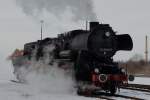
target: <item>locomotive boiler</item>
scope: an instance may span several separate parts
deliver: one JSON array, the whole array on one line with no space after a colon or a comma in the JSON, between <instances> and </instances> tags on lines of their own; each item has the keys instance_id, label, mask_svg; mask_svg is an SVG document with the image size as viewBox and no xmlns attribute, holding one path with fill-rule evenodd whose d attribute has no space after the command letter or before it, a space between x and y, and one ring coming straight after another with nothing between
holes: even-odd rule
<instances>
[{"instance_id":1,"label":"locomotive boiler","mask_svg":"<svg viewBox=\"0 0 150 100\"><path fill-rule=\"evenodd\" d=\"M36 48L36 54L33 54L37 57L36 58L37 61L44 56L44 47L53 44L55 48L54 47L53 54L53 61L57 60L61 64L59 64L61 68L62 64L63 66L68 62L73 62L74 77L78 86L78 93L80 93L86 89L82 89L82 85L88 85L88 87L93 86L97 88L95 89L99 88L103 90L108 91L112 94L114 94L119 86L128 83L128 76L124 69L120 68L119 69L118 63L117 63L113 61L113 57L117 51L122 50L128 50L126 51L132 50L133 46L133 43L131 37L127 34L121 34L117 35L116 33L109 24L99 24L99 22L90 22L90 26L89 30L72 30L72 31L60 34L55 38L46 38L42 40L38 40L38 41L25 44L23 52L19 57L23 57L25 60L25 58L29 60L32 58L33 52ZM20 63L21 61L20 61L13 60L14 67L25 63ZM51 60L50 64L54 63Z\"/></svg>"}]
</instances>

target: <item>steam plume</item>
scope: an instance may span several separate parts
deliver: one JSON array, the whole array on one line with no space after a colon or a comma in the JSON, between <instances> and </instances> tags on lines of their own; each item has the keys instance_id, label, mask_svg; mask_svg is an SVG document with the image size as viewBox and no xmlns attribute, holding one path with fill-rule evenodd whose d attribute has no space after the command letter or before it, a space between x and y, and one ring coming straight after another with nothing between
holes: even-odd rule
<instances>
[{"instance_id":1,"label":"steam plume","mask_svg":"<svg viewBox=\"0 0 150 100\"><path fill-rule=\"evenodd\" d=\"M35 16L39 14L40 15L44 11L48 12L58 17L59 17L67 10L71 11L72 15L73 14L72 18L77 21L82 20L96 20L96 15L93 10L92 4L92 0L16 0L17 4L22 7L23 11L28 15Z\"/></svg>"},{"instance_id":2,"label":"steam plume","mask_svg":"<svg viewBox=\"0 0 150 100\"><path fill-rule=\"evenodd\" d=\"M45 92L45 91L49 93L67 93L74 92L74 87L73 89L74 83L72 76L73 74L72 70L73 66L69 66L69 68L65 70L64 69L59 67L58 64L60 63L53 61L53 54L52 54L55 47L54 45L48 45L43 48L44 56L39 61L35 60L35 55L34 55L37 51L37 49L35 49L32 55L32 60L29 62L32 62L28 65L29 64L24 64L21 66L14 66L14 74L18 77L17 79L21 82L27 82L29 86L31 86L32 89L38 92ZM24 60L26 59L21 59Z\"/></svg>"}]
</instances>

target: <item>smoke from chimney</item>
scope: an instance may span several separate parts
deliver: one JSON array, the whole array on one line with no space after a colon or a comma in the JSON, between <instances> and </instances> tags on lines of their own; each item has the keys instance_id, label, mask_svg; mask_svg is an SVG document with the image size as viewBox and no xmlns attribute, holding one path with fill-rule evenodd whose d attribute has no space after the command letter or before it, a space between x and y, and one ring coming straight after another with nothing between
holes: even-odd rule
<instances>
[{"instance_id":1,"label":"smoke from chimney","mask_svg":"<svg viewBox=\"0 0 150 100\"><path fill-rule=\"evenodd\" d=\"M70 12L74 15L72 17L73 21L88 20L96 20L96 15L93 10L93 5L92 0L16 0L17 4L21 7L26 14L32 16L36 16L41 14L45 11L50 13L54 15L54 16L61 17L61 15L65 13L66 10L72 11Z\"/></svg>"}]
</instances>

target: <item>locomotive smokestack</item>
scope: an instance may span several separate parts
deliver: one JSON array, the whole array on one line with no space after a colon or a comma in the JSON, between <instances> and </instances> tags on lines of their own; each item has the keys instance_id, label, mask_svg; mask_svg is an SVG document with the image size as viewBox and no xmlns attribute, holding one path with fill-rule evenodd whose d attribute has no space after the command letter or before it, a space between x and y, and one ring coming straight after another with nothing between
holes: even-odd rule
<instances>
[{"instance_id":1,"label":"locomotive smokestack","mask_svg":"<svg viewBox=\"0 0 150 100\"><path fill-rule=\"evenodd\" d=\"M100 22L90 22L90 31L91 31L100 24L98 23Z\"/></svg>"}]
</instances>

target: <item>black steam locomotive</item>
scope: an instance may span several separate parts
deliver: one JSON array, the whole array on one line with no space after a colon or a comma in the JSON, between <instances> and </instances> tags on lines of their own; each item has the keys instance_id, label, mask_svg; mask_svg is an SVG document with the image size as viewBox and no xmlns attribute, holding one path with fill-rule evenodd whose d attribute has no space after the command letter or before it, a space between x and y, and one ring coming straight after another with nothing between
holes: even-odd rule
<instances>
[{"instance_id":1,"label":"black steam locomotive","mask_svg":"<svg viewBox=\"0 0 150 100\"><path fill-rule=\"evenodd\" d=\"M127 83L128 81L128 76L124 69L119 68L117 63L113 61L113 57L117 51L122 50L132 50L133 46L132 40L130 36L128 34L116 35L116 32L113 31L112 27L109 26L109 24L99 24L99 22L90 22L90 26L89 30L73 30L69 32L61 34L59 34L57 38L46 38L42 40L39 40L36 42L29 43L25 44L23 54L22 56L26 57L29 59L31 59L33 51L36 48L37 51L35 55L36 56L36 60L38 60L44 56L44 52L43 48L48 45L52 43L55 47L53 51L53 59L55 60L59 60L60 62L59 66L61 66L66 62L72 62L74 65L73 70L74 68L74 76L77 83L81 83L99 88L103 90L109 91L113 94L114 94L119 86ZM78 87L78 92L79 94L82 90L83 92L83 89L80 84ZM49 63L52 64L52 61ZM18 65L16 64L14 63L14 65Z\"/></svg>"}]
</instances>

